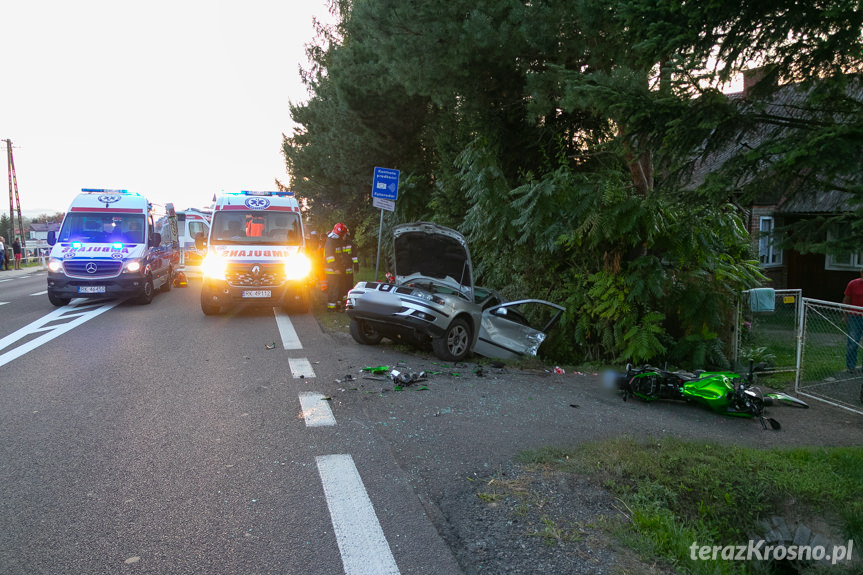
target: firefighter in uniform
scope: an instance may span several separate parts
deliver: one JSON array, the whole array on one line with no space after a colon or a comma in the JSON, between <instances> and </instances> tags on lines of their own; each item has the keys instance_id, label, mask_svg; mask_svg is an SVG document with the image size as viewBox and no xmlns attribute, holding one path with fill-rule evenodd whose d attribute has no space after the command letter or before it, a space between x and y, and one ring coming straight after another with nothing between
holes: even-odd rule
<instances>
[{"instance_id":1,"label":"firefighter in uniform","mask_svg":"<svg viewBox=\"0 0 863 575\"><path fill-rule=\"evenodd\" d=\"M336 311L341 308L346 297L347 290L352 286L353 272L352 247L348 239L348 228L342 223L337 223L327 237L324 248L324 269L327 285L327 307L329 311Z\"/></svg>"}]
</instances>

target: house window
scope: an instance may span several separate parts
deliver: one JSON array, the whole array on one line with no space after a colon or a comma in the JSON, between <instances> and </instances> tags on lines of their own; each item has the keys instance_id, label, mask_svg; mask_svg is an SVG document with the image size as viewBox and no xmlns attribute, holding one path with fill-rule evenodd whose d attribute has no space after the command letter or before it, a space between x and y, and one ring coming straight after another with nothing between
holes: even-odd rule
<instances>
[{"instance_id":1,"label":"house window","mask_svg":"<svg viewBox=\"0 0 863 575\"><path fill-rule=\"evenodd\" d=\"M856 270L863 268L863 253L854 253L847 252L835 254L827 254L825 261L825 270L837 270L841 271ZM834 233L832 230L828 232L828 239L834 239L842 234Z\"/></svg>"},{"instance_id":2,"label":"house window","mask_svg":"<svg viewBox=\"0 0 863 575\"><path fill-rule=\"evenodd\" d=\"M761 265L766 267L773 266L778 266L782 264L782 251L775 246L774 221L774 217L761 217L759 225L759 261Z\"/></svg>"}]
</instances>

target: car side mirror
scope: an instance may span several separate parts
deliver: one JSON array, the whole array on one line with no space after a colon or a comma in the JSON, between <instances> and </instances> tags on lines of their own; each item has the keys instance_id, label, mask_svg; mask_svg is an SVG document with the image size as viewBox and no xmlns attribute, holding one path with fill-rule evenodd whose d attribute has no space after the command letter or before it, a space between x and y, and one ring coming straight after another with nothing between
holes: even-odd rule
<instances>
[{"instance_id":1,"label":"car side mirror","mask_svg":"<svg viewBox=\"0 0 863 575\"><path fill-rule=\"evenodd\" d=\"M49 231L47 235L47 239L46 240L48 244L52 246L56 244L56 232L54 231Z\"/></svg>"},{"instance_id":2,"label":"car side mirror","mask_svg":"<svg viewBox=\"0 0 863 575\"><path fill-rule=\"evenodd\" d=\"M159 232L155 232L151 235L150 242L150 246L154 247L160 245L162 240L161 234Z\"/></svg>"},{"instance_id":3,"label":"car side mirror","mask_svg":"<svg viewBox=\"0 0 863 575\"><path fill-rule=\"evenodd\" d=\"M206 239L201 235L197 235L195 239L195 245L196 249L201 250L203 250L207 245Z\"/></svg>"}]
</instances>

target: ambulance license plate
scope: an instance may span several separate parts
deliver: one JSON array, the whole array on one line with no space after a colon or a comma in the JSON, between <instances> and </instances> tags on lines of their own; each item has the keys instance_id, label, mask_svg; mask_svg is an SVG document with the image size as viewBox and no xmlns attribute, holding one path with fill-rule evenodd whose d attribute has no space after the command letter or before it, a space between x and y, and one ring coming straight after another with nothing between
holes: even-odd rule
<instances>
[{"instance_id":1,"label":"ambulance license plate","mask_svg":"<svg viewBox=\"0 0 863 575\"><path fill-rule=\"evenodd\" d=\"M271 290L243 290L242 295L243 298L271 298Z\"/></svg>"},{"instance_id":2,"label":"ambulance license plate","mask_svg":"<svg viewBox=\"0 0 863 575\"><path fill-rule=\"evenodd\" d=\"M78 293L106 293L106 287L104 286L78 286Z\"/></svg>"}]
</instances>

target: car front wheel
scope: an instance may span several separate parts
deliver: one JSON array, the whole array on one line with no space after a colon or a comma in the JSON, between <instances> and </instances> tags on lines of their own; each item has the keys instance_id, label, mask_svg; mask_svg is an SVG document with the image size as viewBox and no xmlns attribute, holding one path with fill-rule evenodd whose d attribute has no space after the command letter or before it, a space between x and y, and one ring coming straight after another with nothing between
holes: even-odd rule
<instances>
[{"instance_id":1,"label":"car front wheel","mask_svg":"<svg viewBox=\"0 0 863 575\"><path fill-rule=\"evenodd\" d=\"M69 304L71 300L70 298L65 298L57 296L49 290L48 294L48 298L51 304L58 307L61 307Z\"/></svg>"},{"instance_id":2,"label":"car front wheel","mask_svg":"<svg viewBox=\"0 0 863 575\"><path fill-rule=\"evenodd\" d=\"M201 308L203 313L208 316L215 315L219 314L221 310L220 306L213 303L210 297L207 293L206 285L202 290L201 297Z\"/></svg>"},{"instance_id":3,"label":"car front wheel","mask_svg":"<svg viewBox=\"0 0 863 575\"><path fill-rule=\"evenodd\" d=\"M471 334L469 325L464 319L456 318L450 324L447 328L442 337L432 339L432 346L435 355L442 360L452 362L457 362L462 360L468 355L470 350Z\"/></svg>"},{"instance_id":4,"label":"car front wheel","mask_svg":"<svg viewBox=\"0 0 863 575\"><path fill-rule=\"evenodd\" d=\"M363 345L377 345L383 337L367 323L361 320L356 320L352 319L350 322L350 334L357 342Z\"/></svg>"}]
</instances>

